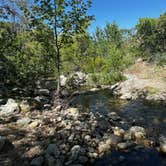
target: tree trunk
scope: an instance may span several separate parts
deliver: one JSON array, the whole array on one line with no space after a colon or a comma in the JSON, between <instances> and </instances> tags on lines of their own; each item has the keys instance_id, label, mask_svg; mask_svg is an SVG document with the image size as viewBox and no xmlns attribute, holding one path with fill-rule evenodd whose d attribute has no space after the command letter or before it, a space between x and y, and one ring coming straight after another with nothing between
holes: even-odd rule
<instances>
[{"instance_id":1,"label":"tree trunk","mask_svg":"<svg viewBox=\"0 0 166 166\"><path fill-rule=\"evenodd\" d=\"M57 54L56 57L56 63L57 67L56 65L58 73L57 90L56 93L59 97L60 93L60 89L61 87L60 80L60 72L61 58L60 58L61 56L60 51L60 47L58 41L58 37L57 22L57 7L56 0L54 0L54 9L55 13L54 20L54 39L57 52L55 53Z\"/></svg>"}]
</instances>

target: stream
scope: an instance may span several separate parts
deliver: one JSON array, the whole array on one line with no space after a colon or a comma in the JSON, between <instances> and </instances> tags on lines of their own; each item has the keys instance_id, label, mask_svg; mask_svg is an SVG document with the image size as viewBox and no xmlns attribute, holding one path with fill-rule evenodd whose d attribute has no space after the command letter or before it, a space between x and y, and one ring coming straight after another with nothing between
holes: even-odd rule
<instances>
[{"instance_id":1,"label":"stream","mask_svg":"<svg viewBox=\"0 0 166 166\"><path fill-rule=\"evenodd\" d=\"M137 100L133 101L129 101L121 100L111 94L107 91L100 91L98 92L92 92L85 94L76 96L71 100L71 105L79 108L80 110L85 111L93 112L94 114L98 113L104 116L112 112L116 112L123 120L127 122L127 125L121 123L121 127L126 130L133 125L134 126L140 126L145 128L147 133L147 138L156 142L161 135L166 135L166 107L159 104L153 103L148 103L144 101ZM121 152L114 150L111 154L107 154L102 158L97 161L95 165L100 166L100 165L105 166L113 165L118 166L149 166L162 166L166 165L166 157L160 155L155 149L149 148L138 147L138 149L132 149L128 152ZM125 161L116 163L112 162L120 156L125 157Z\"/></svg>"}]
</instances>

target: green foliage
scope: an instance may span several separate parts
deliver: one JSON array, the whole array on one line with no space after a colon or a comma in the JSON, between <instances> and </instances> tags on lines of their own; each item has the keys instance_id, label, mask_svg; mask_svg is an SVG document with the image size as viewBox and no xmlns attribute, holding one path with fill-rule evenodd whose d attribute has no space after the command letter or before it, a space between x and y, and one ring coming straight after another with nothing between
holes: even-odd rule
<instances>
[{"instance_id":1,"label":"green foliage","mask_svg":"<svg viewBox=\"0 0 166 166\"><path fill-rule=\"evenodd\" d=\"M162 61L163 58L164 60L164 54L166 51L166 40L165 42L166 36L166 13L164 14L162 14L159 18L155 19L151 18L144 18L140 19L138 24L136 26L137 34L136 32L137 42L137 48L139 52L139 56L141 56L149 60L154 61Z\"/></svg>"}]
</instances>

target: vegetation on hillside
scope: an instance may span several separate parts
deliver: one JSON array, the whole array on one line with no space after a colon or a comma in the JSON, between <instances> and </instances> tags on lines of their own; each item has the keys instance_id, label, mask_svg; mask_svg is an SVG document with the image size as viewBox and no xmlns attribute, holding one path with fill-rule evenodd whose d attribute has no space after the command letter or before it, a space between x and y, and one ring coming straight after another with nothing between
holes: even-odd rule
<instances>
[{"instance_id":1,"label":"vegetation on hillside","mask_svg":"<svg viewBox=\"0 0 166 166\"><path fill-rule=\"evenodd\" d=\"M90 74L94 82L100 84L111 84L124 79L122 73L125 68L132 63L135 57L140 57L163 66L166 62L166 14L162 14L159 18L141 18L135 28L130 30L122 29L119 28L116 22L111 23L107 23L103 29L97 27L93 34L89 34L87 29L94 17L90 16L86 13L91 5L91 1L80 0L74 1L68 0L50 1L38 0L29 2L26 0L22 1L17 0L13 1L0 1L0 56L1 82L21 86L35 86L35 81L42 78L49 77L54 77L59 78L60 74L67 75L76 71L81 71Z\"/></svg>"}]
</instances>

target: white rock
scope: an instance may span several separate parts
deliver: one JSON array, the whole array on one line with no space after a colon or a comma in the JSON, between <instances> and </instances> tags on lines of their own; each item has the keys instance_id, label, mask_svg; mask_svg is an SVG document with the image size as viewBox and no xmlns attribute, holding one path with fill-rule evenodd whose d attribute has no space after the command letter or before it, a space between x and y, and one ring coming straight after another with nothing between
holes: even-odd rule
<instances>
[{"instance_id":1,"label":"white rock","mask_svg":"<svg viewBox=\"0 0 166 166\"><path fill-rule=\"evenodd\" d=\"M8 116L13 114L16 113L20 112L20 108L18 104L17 102L16 104L16 101L12 99L8 99L7 103L6 104L1 106L0 109L0 116Z\"/></svg>"}]
</instances>

